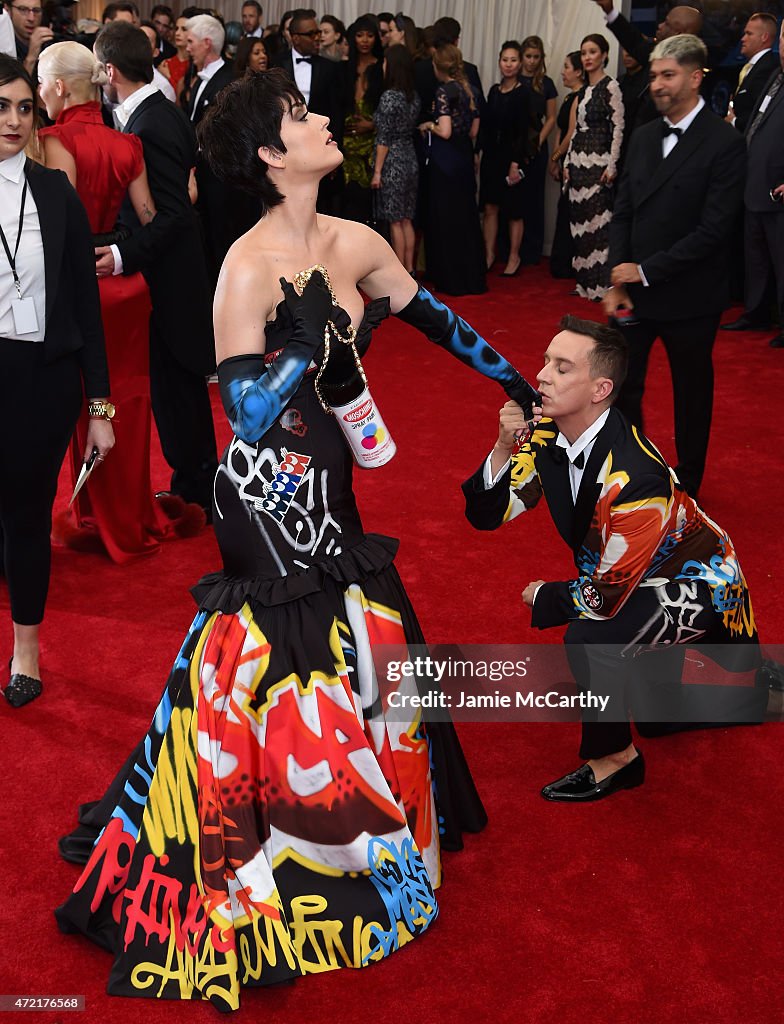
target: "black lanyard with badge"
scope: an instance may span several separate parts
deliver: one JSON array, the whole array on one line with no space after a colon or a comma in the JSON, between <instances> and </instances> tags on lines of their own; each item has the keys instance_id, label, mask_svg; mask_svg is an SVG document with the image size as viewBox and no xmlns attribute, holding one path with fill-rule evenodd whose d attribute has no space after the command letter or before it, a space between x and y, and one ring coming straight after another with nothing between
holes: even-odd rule
<instances>
[{"instance_id":1,"label":"black lanyard with badge","mask_svg":"<svg viewBox=\"0 0 784 1024\"><path fill-rule=\"evenodd\" d=\"M20 280L16 268L16 261L22 234L25 206L28 185L26 177L22 194L16 245L12 255L6 236L0 223L0 238L11 269L17 296L12 300L11 305L14 322L15 334L22 335L36 332L38 328L36 312L33 297L23 297Z\"/></svg>"}]
</instances>

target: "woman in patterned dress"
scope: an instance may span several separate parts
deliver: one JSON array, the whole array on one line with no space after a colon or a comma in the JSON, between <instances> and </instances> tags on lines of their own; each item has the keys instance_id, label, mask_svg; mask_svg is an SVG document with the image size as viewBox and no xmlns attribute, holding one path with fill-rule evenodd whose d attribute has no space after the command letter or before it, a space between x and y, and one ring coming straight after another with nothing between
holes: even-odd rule
<instances>
[{"instance_id":1,"label":"woman in patterned dress","mask_svg":"<svg viewBox=\"0 0 784 1024\"><path fill-rule=\"evenodd\" d=\"M412 57L404 44L393 44L387 48L384 63L384 88L374 118L376 133L375 161L371 186L379 195L378 216L389 223L392 248L401 263L410 273L414 273L415 234L413 224L416 207L418 180L418 164L414 147L414 135L420 108L420 101L414 87L414 66Z\"/></svg>"},{"instance_id":2,"label":"woman in patterned dress","mask_svg":"<svg viewBox=\"0 0 784 1024\"><path fill-rule=\"evenodd\" d=\"M578 294L594 301L600 300L610 287L610 269L608 264L609 232L613 203L613 188L623 139L624 113L621 91L616 81L606 74L609 45L604 35L590 34L583 39L580 50L586 83L570 113L570 127L571 139L564 164L564 181L569 199L571 228L575 252L573 264L576 275Z\"/></svg>"}]
</instances>

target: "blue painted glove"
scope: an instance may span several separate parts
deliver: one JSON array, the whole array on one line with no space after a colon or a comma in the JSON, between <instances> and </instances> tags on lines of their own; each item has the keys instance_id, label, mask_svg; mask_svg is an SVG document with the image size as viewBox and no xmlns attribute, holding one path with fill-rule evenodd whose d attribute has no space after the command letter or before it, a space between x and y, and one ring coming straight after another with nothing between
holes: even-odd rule
<instances>
[{"instance_id":1,"label":"blue painted glove","mask_svg":"<svg viewBox=\"0 0 784 1024\"><path fill-rule=\"evenodd\" d=\"M237 437L248 443L256 443L272 425L292 398L312 360L320 361L326 322L332 315L332 300L321 274L315 272L300 296L291 284L281 277L281 287L294 324L292 336L278 357L265 366L263 354L249 354L234 356L222 361L218 367L218 378L222 402L232 428Z\"/></svg>"},{"instance_id":2,"label":"blue painted glove","mask_svg":"<svg viewBox=\"0 0 784 1024\"><path fill-rule=\"evenodd\" d=\"M427 338L448 351L468 366L501 385L508 396L522 407L525 416L529 419L533 416L533 405L541 405L541 396L502 355L495 350L468 324L445 305L420 286L416 294L406 307L396 314L400 319L421 331Z\"/></svg>"}]
</instances>

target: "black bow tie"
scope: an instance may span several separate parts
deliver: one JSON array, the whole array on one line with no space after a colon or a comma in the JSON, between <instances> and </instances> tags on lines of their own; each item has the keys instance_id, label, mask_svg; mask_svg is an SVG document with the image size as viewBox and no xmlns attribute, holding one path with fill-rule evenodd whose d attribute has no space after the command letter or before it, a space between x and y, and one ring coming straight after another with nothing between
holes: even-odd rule
<instances>
[{"instance_id":1,"label":"black bow tie","mask_svg":"<svg viewBox=\"0 0 784 1024\"><path fill-rule=\"evenodd\" d=\"M303 63L303 62L312 64L312 57L297 57L296 59L296 63L298 64Z\"/></svg>"},{"instance_id":2,"label":"black bow tie","mask_svg":"<svg viewBox=\"0 0 784 1024\"><path fill-rule=\"evenodd\" d=\"M662 137L665 138L670 134L676 135L676 141L682 136L684 129L673 126L662 120L661 131L662 129Z\"/></svg>"},{"instance_id":3,"label":"black bow tie","mask_svg":"<svg viewBox=\"0 0 784 1024\"><path fill-rule=\"evenodd\" d=\"M585 461L584 452L580 452L572 461L572 465L578 469L582 469Z\"/></svg>"}]
</instances>

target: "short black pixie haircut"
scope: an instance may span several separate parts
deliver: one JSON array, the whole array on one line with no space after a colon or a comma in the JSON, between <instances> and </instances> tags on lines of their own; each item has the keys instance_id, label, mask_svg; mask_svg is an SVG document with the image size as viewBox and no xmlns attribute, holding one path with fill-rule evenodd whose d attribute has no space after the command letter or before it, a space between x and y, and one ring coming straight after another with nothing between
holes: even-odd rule
<instances>
[{"instance_id":1,"label":"short black pixie haircut","mask_svg":"<svg viewBox=\"0 0 784 1024\"><path fill-rule=\"evenodd\" d=\"M258 155L258 148L265 147L283 154L287 151L280 134L283 115L297 106L306 107L304 98L282 68L257 73L249 72L243 77L232 82L221 91L197 128L197 136L203 153L216 176L227 184L252 194L261 200L262 215L282 203L285 197L267 176L267 165Z\"/></svg>"}]
</instances>

